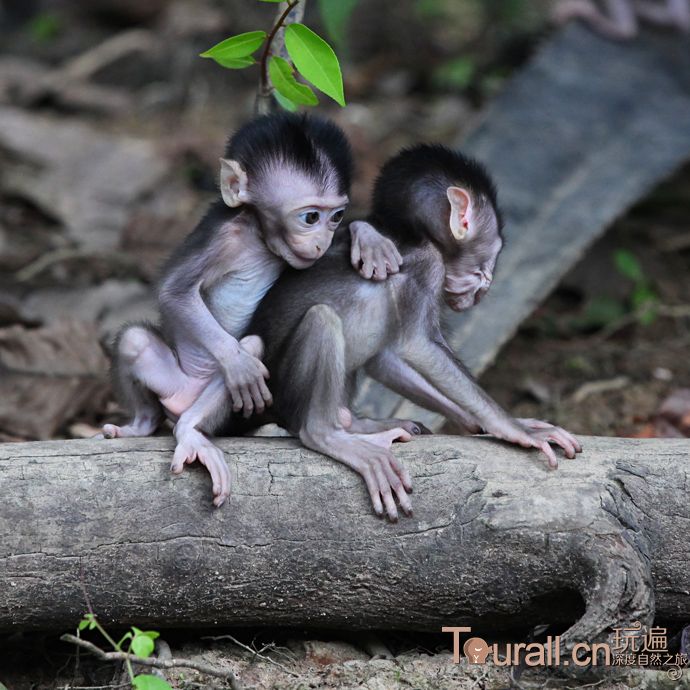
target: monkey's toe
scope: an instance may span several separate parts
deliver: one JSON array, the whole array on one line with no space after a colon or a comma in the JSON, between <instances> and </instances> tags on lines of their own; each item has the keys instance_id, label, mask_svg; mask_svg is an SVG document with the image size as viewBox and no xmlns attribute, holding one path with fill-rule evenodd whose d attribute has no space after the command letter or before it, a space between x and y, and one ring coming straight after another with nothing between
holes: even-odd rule
<instances>
[{"instance_id":1,"label":"monkey's toe","mask_svg":"<svg viewBox=\"0 0 690 690\"><path fill-rule=\"evenodd\" d=\"M102 427L102 438L107 439L112 439L117 438L121 436L121 431L120 427L112 424L107 424Z\"/></svg>"}]
</instances>

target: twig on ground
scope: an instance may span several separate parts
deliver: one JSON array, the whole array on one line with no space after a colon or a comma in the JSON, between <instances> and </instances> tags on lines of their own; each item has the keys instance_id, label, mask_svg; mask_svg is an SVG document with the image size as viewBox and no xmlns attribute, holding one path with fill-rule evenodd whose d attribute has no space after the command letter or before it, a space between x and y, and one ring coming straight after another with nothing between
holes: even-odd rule
<instances>
[{"instance_id":1,"label":"twig on ground","mask_svg":"<svg viewBox=\"0 0 690 690\"><path fill-rule=\"evenodd\" d=\"M288 674L294 677L301 677L298 673L292 671L282 664L254 649L249 646L242 643L232 636L232 635L227 634L216 636L205 636L200 639L217 641L222 640L229 640L241 648L255 656L279 668Z\"/></svg>"},{"instance_id":2,"label":"twig on ground","mask_svg":"<svg viewBox=\"0 0 690 690\"><path fill-rule=\"evenodd\" d=\"M242 686L232 671L224 671L205 663L185 659L175 658L167 660L161 660L153 658L142 658L123 652L106 652L94 644L70 634L64 634L59 638L63 641L74 644L90 652L104 661L123 661L160 669L189 668L213 677L229 681L231 686L232 690L242 690Z\"/></svg>"}]
</instances>

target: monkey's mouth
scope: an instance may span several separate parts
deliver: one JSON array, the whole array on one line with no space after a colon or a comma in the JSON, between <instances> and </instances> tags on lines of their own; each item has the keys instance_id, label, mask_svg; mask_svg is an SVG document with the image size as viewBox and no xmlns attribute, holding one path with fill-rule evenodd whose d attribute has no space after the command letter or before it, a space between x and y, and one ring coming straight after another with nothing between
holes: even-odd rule
<instances>
[{"instance_id":1,"label":"monkey's mouth","mask_svg":"<svg viewBox=\"0 0 690 690\"><path fill-rule=\"evenodd\" d=\"M290 257L284 257L289 265L294 268L299 269L305 269L313 266L316 261L318 257L306 257L301 255L296 252L292 251Z\"/></svg>"}]
</instances>

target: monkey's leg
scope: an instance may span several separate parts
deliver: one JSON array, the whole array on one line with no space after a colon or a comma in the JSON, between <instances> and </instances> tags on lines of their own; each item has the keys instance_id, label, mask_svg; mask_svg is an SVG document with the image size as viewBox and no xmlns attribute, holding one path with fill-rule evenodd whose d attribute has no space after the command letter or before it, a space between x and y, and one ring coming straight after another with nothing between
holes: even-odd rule
<instances>
[{"instance_id":1,"label":"monkey's leg","mask_svg":"<svg viewBox=\"0 0 690 690\"><path fill-rule=\"evenodd\" d=\"M665 0L662 2L654 2L650 0L633 0L636 12L638 16L650 22L663 26L676 28L684 32L690 31L690 4L688 0Z\"/></svg>"},{"instance_id":2,"label":"monkey's leg","mask_svg":"<svg viewBox=\"0 0 690 690\"><path fill-rule=\"evenodd\" d=\"M552 18L555 23L560 25L574 19L580 19L586 22L596 31L609 38L623 40L635 37L638 32L638 25L635 9L631 0L604 0L605 11L601 11L594 0L557 0L552 13Z\"/></svg>"},{"instance_id":3,"label":"monkey's leg","mask_svg":"<svg viewBox=\"0 0 690 690\"><path fill-rule=\"evenodd\" d=\"M438 412L472 434L481 433L481 427L475 419L459 406L437 390L418 372L394 353L389 351L385 351L367 364L366 371L373 378L397 393L422 407Z\"/></svg>"},{"instance_id":4,"label":"monkey's leg","mask_svg":"<svg viewBox=\"0 0 690 690\"><path fill-rule=\"evenodd\" d=\"M339 460L359 473L365 481L376 513L381 516L385 510L391 520L397 520L398 513L394 498L396 496L404 512L410 515L412 508L407 492L411 490L411 482L408 472L388 449L395 438L410 439L409 433L400 428L369 434L349 433L340 421L339 411L346 406L346 375L345 342L340 319L333 309L325 305L316 305L309 309L287 343L277 377L280 381L280 391L275 391L276 410L290 431L297 434L305 446Z\"/></svg>"},{"instance_id":5,"label":"monkey's leg","mask_svg":"<svg viewBox=\"0 0 690 690\"><path fill-rule=\"evenodd\" d=\"M103 425L103 437L108 438L135 436L147 436L153 434L164 418L164 414L160 399L174 394L189 385L188 377L182 372L172 351L152 329L146 326L138 325L124 329L116 342L113 360L113 371L114 381L118 396L132 414L132 421L121 427L111 424Z\"/></svg>"},{"instance_id":6,"label":"monkey's leg","mask_svg":"<svg viewBox=\"0 0 690 690\"><path fill-rule=\"evenodd\" d=\"M177 442L170 470L175 474L181 474L185 464L189 464L197 460L207 468L212 479L214 496L213 503L218 507L224 503L230 492L230 473L222 451L208 439L204 432L211 433L221 425L231 414L232 402L223 377L219 371L208 383L191 405L180 414L174 428L174 434ZM247 352L259 360L263 354L263 342L256 336L249 336L242 339L239 344Z\"/></svg>"}]
</instances>

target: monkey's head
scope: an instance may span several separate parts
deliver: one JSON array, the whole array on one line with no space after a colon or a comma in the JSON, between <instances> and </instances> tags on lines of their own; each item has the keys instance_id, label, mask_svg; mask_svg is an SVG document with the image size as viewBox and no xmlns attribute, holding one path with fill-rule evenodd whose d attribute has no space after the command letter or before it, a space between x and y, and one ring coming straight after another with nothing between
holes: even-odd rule
<instances>
[{"instance_id":1,"label":"monkey's head","mask_svg":"<svg viewBox=\"0 0 690 690\"><path fill-rule=\"evenodd\" d=\"M220 188L224 202L231 207L247 206L253 208L259 221L264 241L270 250L298 270L309 267L328 250L346 208L353 165L349 144L343 132L331 122L310 116L282 113L257 118L238 130L227 145L225 157L221 159Z\"/></svg>"},{"instance_id":2,"label":"monkey's head","mask_svg":"<svg viewBox=\"0 0 690 690\"><path fill-rule=\"evenodd\" d=\"M423 144L404 150L385 164L375 186L373 204L373 217L378 228L395 227L395 236L411 246L420 245L431 240L442 253L445 266L444 299L454 311L462 311L478 303L490 287L496 262L503 245L501 216L498 210L495 185L484 168L476 161L444 146Z\"/></svg>"}]
</instances>

